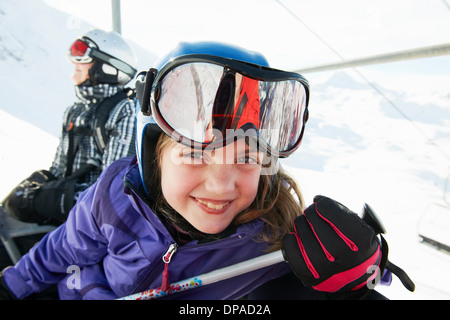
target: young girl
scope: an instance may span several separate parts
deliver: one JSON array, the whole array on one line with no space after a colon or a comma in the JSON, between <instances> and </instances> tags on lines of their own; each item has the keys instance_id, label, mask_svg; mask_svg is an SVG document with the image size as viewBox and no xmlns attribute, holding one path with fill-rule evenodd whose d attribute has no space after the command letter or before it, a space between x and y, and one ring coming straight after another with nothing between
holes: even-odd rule
<instances>
[{"instance_id":1,"label":"young girl","mask_svg":"<svg viewBox=\"0 0 450 320\"><path fill-rule=\"evenodd\" d=\"M308 295L309 291L297 281L287 283L280 281L293 274L289 265L306 263L310 271L315 262L313 256L305 255L306 239L302 245L292 222L303 212L304 204L301 193L295 182L277 165L276 157L286 157L300 145L306 121L309 91L307 82L302 76L269 68L264 56L232 46L213 43L183 43L169 54L158 69L150 69L144 78L136 81L141 110L137 112L137 158L124 158L111 164L92 187L82 194L65 224L49 234L13 267L6 269L0 279L3 295L20 300L57 282L60 299L114 299L158 287L167 290L168 284L247 260L281 248L283 235L292 232L286 256L291 264L281 263L213 284L167 296L176 299L240 299L273 280L293 297ZM370 254L379 252L378 242L374 241ZM269 291L276 297L281 297L281 290ZM361 261L365 261L365 251L361 250ZM301 272L293 266L295 274L302 277ZM286 290L289 285L294 291Z\"/></svg>"}]
</instances>

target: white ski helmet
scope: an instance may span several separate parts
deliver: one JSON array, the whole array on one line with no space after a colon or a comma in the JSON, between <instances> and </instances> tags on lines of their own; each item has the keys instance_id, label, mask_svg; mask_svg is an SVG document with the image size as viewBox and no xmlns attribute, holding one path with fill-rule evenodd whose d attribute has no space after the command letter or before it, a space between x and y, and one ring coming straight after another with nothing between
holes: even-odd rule
<instances>
[{"instance_id":1,"label":"white ski helmet","mask_svg":"<svg viewBox=\"0 0 450 320\"><path fill-rule=\"evenodd\" d=\"M88 32L74 42L70 49L69 56L72 61L82 63L86 63L94 60L94 64L91 68L89 73L92 84L103 83L110 83L123 85L130 81L136 74L137 60L136 54L130 45L125 41L121 35L113 31L107 32L97 29L95 29ZM77 41L85 41L87 45L84 51L73 49Z\"/></svg>"}]
</instances>

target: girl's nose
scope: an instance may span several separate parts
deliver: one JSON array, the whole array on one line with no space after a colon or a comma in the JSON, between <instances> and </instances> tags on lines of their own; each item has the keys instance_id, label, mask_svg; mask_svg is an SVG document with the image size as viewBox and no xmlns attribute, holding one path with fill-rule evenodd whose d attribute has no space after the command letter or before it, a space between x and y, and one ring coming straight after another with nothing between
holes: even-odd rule
<instances>
[{"instance_id":1,"label":"girl's nose","mask_svg":"<svg viewBox=\"0 0 450 320\"><path fill-rule=\"evenodd\" d=\"M224 196L234 191L235 185L235 181L234 174L233 165L229 164L218 164L214 163L208 165L207 171L205 173L205 189L213 194L220 195Z\"/></svg>"}]
</instances>

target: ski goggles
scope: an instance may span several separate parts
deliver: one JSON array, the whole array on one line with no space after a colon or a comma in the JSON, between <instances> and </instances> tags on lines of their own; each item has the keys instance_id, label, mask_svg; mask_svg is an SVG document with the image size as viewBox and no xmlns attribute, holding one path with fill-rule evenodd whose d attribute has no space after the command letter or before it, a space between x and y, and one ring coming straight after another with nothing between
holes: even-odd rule
<instances>
[{"instance_id":1,"label":"ski goggles","mask_svg":"<svg viewBox=\"0 0 450 320\"><path fill-rule=\"evenodd\" d=\"M223 146L241 136L257 138L259 148L279 157L286 157L298 148L301 141L308 115L309 86L307 80L299 74L270 68L220 57L204 55L188 55L174 58L155 74L151 93L149 98L151 115L147 122L156 122L160 129L177 141L186 145L204 149L210 146ZM148 105L143 105L142 111L148 114ZM142 118L138 125L143 125Z\"/></svg>"},{"instance_id":2,"label":"ski goggles","mask_svg":"<svg viewBox=\"0 0 450 320\"><path fill-rule=\"evenodd\" d=\"M95 45L91 42L86 41L81 39L76 39L72 44L69 49L68 57L74 62L79 63L89 63L93 61L93 59L91 55L90 54L92 49Z\"/></svg>"},{"instance_id":3,"label":"ski goggles","mask_svg":"<svg viewBox=\"0 0 450 320\"><path fill-rule=\"evenodd\" d=\"M109 64L119 70L123 72L132 78L137 71L132 67L126 63L107 54L99 50L93 42L86 39L76 39L72 44L69 49L68 56L70 60L76 63L91 63L94 58L105 62Z\"/></svg>"}]
</instances>

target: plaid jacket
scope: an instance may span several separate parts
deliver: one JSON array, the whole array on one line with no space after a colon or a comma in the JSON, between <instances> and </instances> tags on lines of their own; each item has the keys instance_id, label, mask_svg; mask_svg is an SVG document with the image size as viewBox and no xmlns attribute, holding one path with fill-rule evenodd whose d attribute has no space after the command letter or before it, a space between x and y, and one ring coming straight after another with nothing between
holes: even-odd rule
<instances>
[{"instance_id":1,"label":"plaid jacket","mask_svg":"<svg viewBox=\"0 0 450 320\"><path fill-rule=\"evenodd\" d=\"M79 86L75 87L75 91L78 101L68 108L66 110L63 116L62 132L60 138L59 143L50 171L57 177L64 177L67 169L69 154L69 130L73 130L74 134L73 139L73 149L74 155L72 169L72 174L87 164L91 164L96 166L96 168L80 179L77 184L77 190L75 197L96 181L103 169L117 159L127 156L135 155L135 100L125 99L119 102L111 111L105 126L109 135L109 139L104 152L99 149L91 132L92 121L95 116L95 111L99 104L103 100L116 94L122 87L106 84L102 84L94 86L84 87Z\"/></svg>"}]
</instances>

